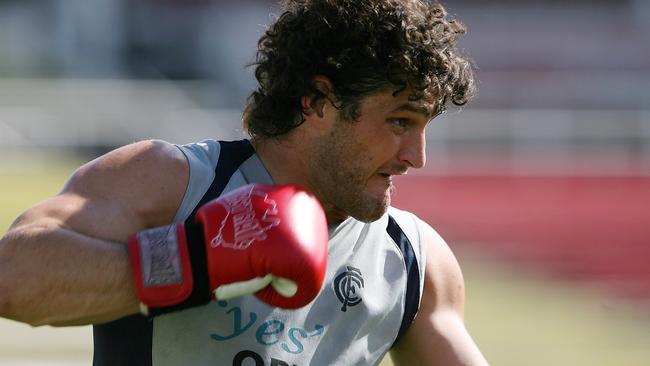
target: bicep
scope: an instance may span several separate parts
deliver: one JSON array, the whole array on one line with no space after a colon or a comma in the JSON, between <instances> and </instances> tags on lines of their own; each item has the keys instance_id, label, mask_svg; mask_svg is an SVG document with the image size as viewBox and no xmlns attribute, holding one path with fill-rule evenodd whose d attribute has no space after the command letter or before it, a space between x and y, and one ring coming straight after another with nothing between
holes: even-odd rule
<instances>
[{"instance_id":1,"label":"bicep","mask_svg":"<svg viewBox=\"0 0 650 366\"><path fill-rule=\"evenodd\" d=\"M60 193L30 208L17 218L10 229L37 228L51 228L58 227L91 237L120 242L125 242L130 234L148 227L162 226L171 222L183 197L189 176L189 170L184 155L175 147L166 143L155 141L145 141L118 149L106 155L92 161L79 168L70 178Z\"/></svg>"},{"instance_id":2,"label":"bicep","mask_svg":"<svg viewBox=\"0 0 650 366\"><path fill-rule=\"evenodd\" d=\"M139 221L132 212L115 202L106 201L91 195L83 196L73 191L65 191L54 197L48 199L28 209L15 220L10 229L10 233L14 232L18 233L22 232L31 233L59 230L64 230L77 233L88 237L97 238L117 242L125 242L129 234L139 226Z\"/></svg>"}]
</instances>

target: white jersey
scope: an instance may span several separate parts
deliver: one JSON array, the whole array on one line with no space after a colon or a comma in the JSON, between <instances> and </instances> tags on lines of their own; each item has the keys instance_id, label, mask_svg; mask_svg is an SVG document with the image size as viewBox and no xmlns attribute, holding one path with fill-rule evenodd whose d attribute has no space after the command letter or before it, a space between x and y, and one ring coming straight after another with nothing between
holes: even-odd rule
<instances>
[{"instance_id":1,"label":"white jersey","mask_svg":"<svg viewBox=\"0 0 650 366\"><path fill-rule=\"evenodd\" d=\"M412 320L419 306L423 283L425 252L421 236L423 223L412 214L390 207L385 215L373 223L364 223L352 218L330 228L327 271L324 284L318 296L307 306L293 311L270 307L253 296L246 296L226 301L213 301L206 305L161 315L144 322L136 316L95 328L95 365L114 365L149 364L157 366L186 365L200 366L227 365L377 365ZM196 209L209 200L249 183L273 183L271 178L247 140L228 142L207 140L200 143L179 146L190 163L190 184L174 221L192 221ZM138 334L149 339L138 341L143 344L134 346L122 345L118 337L128 337L120 332ZM139 352L144 355L120 358L106 348L126 348L128 353Z\"/></svg>"}]
</instances>

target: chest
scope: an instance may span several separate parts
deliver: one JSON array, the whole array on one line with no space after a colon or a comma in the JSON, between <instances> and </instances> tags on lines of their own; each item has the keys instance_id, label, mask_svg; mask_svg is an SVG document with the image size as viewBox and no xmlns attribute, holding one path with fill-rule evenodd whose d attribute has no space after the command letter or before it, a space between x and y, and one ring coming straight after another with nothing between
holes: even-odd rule
<instances>
[{"instance_id":1,"label":"chest","mask_svg":"<svg viewBox=\"0 0 650 366\"><path fill-rule=\"evenodd\" d=\"M384 230L379 230L369 225L360 224L343 227L331 234L325 283L316 299L306 307L292 311L270 308L251 295L227 301L214 302L202 307L160 317L155 320L153 344L154 365L175 364L212 365L219 364L284 365L336 365L373 364L382 358L394 340L402 318L406 278L401 254Z\"/></svg>"}]
</instances>

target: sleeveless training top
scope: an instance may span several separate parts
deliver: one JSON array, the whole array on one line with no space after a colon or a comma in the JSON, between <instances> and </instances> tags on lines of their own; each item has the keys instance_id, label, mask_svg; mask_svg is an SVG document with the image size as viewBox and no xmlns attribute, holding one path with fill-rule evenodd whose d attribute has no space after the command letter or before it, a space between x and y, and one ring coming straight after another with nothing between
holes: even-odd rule
<instances>
[{"instance_id":1,"label":"sleeveless training top","mask_svg":"<svg viewBox=\"0 0 650 366\"><path fill-rule=\"evenodd\" d=\"M376 365L410 324L419 306L423 283L424 267L424 242L420 239L423 223L414 215L391 207L380 219L372 223L364 223L350 218L330 228L327 271L324 284L317 298L305 307L293 311L270 307L253 296L246 296L226 301L213 301L206 305L166 314L147 319L139 314L104 324L94 326L95 366L142 365L151 366L182 365L205 366L224 365L295 365ZM208 140L199 143L178 146L187 158L190 166L190 180L185 196L175 218L176 222L193 220L196 209L209 200L249 183L272 183L271 178L247 140L228 142Z\"/></svg>"}]
</instances>

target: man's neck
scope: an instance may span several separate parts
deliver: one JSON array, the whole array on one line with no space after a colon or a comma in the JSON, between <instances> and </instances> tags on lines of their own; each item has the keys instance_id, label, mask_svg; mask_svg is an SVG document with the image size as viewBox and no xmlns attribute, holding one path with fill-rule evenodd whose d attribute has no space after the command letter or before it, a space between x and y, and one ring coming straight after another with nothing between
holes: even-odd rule
<instances>
[{"instance_id":1,"label":"man's neck","mask_svg":"<svg viewBox=\"0 0 650 366\"><path fill-rule=\"evenodd\" d=\"M324 208L328 223L332 224L339 223L347 218L347 214L327 202L320 193L318 188L311 179L310 155L306 148L308 144L299 142L295 135L278 138L255 138L250 141L253 145L260 160L272 178L275 184L295 184L301 186L314 194L320 201Z\"/></svg>"},{"instance_id":2,"label":"man's neck","mask_svg":"<svg viewBox=\"0 0 650 366\"><path fill-rule=\"evenodd\" d=\"M272 178L275 184L295 184L307 186L306 178L306 168L301 160L303 152L298 144L292 141L288 138L253 138L251 142L258 156L266 169Z\"/></svg>"}]
</instances>

